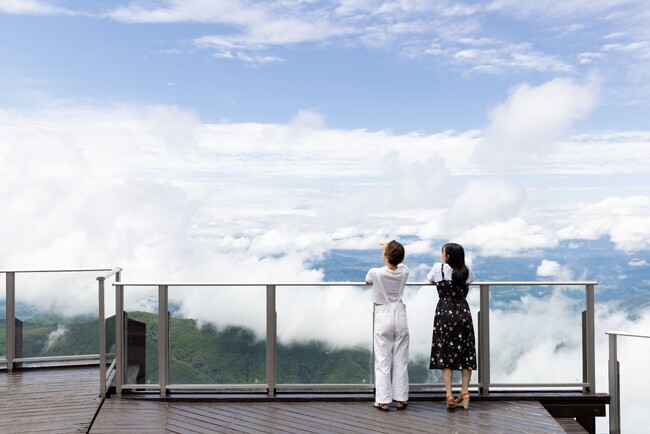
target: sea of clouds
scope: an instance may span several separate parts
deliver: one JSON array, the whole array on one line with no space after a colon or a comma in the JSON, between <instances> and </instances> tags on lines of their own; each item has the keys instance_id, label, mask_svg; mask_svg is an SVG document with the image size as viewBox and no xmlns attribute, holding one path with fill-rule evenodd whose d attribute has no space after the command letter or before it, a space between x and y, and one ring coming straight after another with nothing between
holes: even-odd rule
<instances>
[{"instance_id":1,"label":"sea of clouds","mask_svg":"<svg viewBox=\"0 0 650 434\"><path fill-rule=\"evenodd\" d=\"M650 164L650 131L602 131L574 134L570 126L591 111L598 98L598 79L556 79L535 87L526 85L513 88L503 103L493 108L485 130L404 133L327 128L326 117L306 109L284 124L205 123L191 110L170 106L73 106L62 104L33 111L0 110L0 270L105 267L122 266L124 281L171 282L321 282L325 272L309 265L333 249L368 249L389 238L406 238L409 253L435 253L440 239L460 241L475 256L509 256L558 246L563 240L609 238L619 251L644 251L650 246L650 201L648 171ZM575 317L582 308L562 287L544 298L522 297L509 306L497 306L492 313L493 378L502 381L579 381L581 355ZM283 341L319 339L345 346L367 344L370 331L370 303L364 287L281 287L278 291L279 338ZM264 293L250 287L227 289L182 287L170 289L170 297L184 316L224 324L242 324L264 335ZM96 282L62 275L18 275L18 302L67 315L89 314L97 310ZM642 388L650 379L642 363L650 359L650 344L621 338L619 358L624 361L622 380L624 423L629 427L640 426ZM596 314L598 390L607 390L607 330L650 332L650 310L631 318L607 304L598 304ZM432 287L412 287L406 294L415 355L426 354L431 325ZM153 289L129 287L126 306L152 310L156 295ZM576 276L562 264L541 260L537 272L540 279L564 280ZM469 296L474 309L478 303L476 291Z\"/></svg>"}]
</instances>

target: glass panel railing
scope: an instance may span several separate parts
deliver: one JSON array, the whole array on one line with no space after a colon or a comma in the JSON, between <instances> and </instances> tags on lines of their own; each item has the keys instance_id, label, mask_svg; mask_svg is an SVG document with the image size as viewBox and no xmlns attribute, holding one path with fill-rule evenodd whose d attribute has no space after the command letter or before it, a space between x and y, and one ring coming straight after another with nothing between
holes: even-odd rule
<instances>
[{"instance_id":1,"label":"glass panel railing","mask_svg":"<svg viewBox=\"0 0 650 434\"><path fill-rule=\"evenodd\" d=\"M125 313L124 324L124 352L125 356L124 371L124 384L158 384L158 344L159 340L158 307L158 292L156 287L125 287L124 292L124 309Z\"/></svg>"},{"instance_id":2,"label":"glass panel railing","mask_svg":"<svg viewBox=\"0 0 650 434\"><path fill-rule=\"evenodd\" d=\"M442 382L441 372L429 369L429 363L431 347L433 320L437 298L436 287L432 285L424 286L406 286L403 299L406 305L409 327L410 338L409 355L409 380L411 384L429 384Z\"/></svg>"},{"instance_id":3,"label":"glass panel railing","mask_svg":"<svg viewBox=\"0 0 650 434\"><path fill-rule=\"evenodd\" d=\"M4 274L0 274L0 363L6 363L6 280Z\"/></svg>"},{"instance_id":4,"label":"glass panel railing","mask_svg":"<svg viewBox=\"0 0 650 434\"><path fill-rule=\"evenodd\" d=\"M370 385L374 384L372 349L372 306L368 286L284 286L277 289L277 382L280 389L285 385Z\"/></svg>"},{"instance_id":5,"label":"glass panel railing","mask_svg":"<svg viewBox=\"0 0 650 434\"><path fill-rule=\"evenodd\" d=\"M116 346L115 337L115 320L116 316L115 301L115 289L112 285L106 284L104 290L104 307L105 329L105 340L106 362L107 365L111 365L115 359Z\"/></svg>"},{"instance_id":6,"label":"glass panel railing","mask_svg":"<svg viewBox=\"0 0 650 434\"><path fill-rule=\"evenodd\" d=\"M429 369L435 312L438 301L438 295L435 285L414 286L410 285L405 288L404 301L407 306L410 336L409 379L412 386L421 389L427 389L426 385L439 385L443 383L442 370L438 369ZM471 287L467 298L472 315L476 340L475 345L478 352L478 339L479 325L478 321L479 303L479 288ZM461 380L460 371L454 371L453 376L453 382L459 384ZM472 377L472 384L478 382L477 368Z\"/></svg>"},{"instance_id":7,"label":"glass panel railing","mask_svg":"<svg viewBox=\"0 0 650 434\"><path fill-rule=\"evenodd\" d=\"M174 385L203 385L260 385L260 389L266 389L266 366L265 362L266 348L266 286L169 286L170 332L169 354L170 366L169 379L170 389L174 389Z\"/></svg>"},{"instance_id":8,"label":"glass panel railing","mask_svg":"<svg viewBox=\"0 0 650 434\"><path fill-rule=\"evenodd\" d=\"M559 384L579 384L583 382L582 363L582 312L585 308L585 286L566 287L560 286L492 286L490 290L490 369L491 383L496 386L500 384L526 384L537 383L541 386Z\"/></svg>"},{"instance_id":9,"label":"glass panel railing","mask_svg":"<svg viewBox=\"0 0 650 434\"><path fill-rule=\"evenodd\" d=\"M639 373L647 371L647 362L650 351L650 335L644 334L615 331L607 331L609 344L608 359L608 376L610 400L608 413L609 433L644 433L648 431L645 427L645 413L633 410L636 408L643 408L643 401L647 405L650 401L646 395L647 383L640 380Z\"/></svg>"},{"instance_id":10,"label":"glass panel railing","mask_svg":"<svg viewBox=\"0 0 650 434\"><path fill-rule=\"evenodd\" d=\"M16 358L31 358L98 354L97 295L95 273L83 272L43 272L39 273L16 273L15 291L16 333Z\"/></svg>"},{"instance_id":11,"label":"glass panel railing","mask_svg":"<svg viewBox=\"0 0 650 434\"><path fill-rule=\"evenodd\" d=\"M269 385L268 393L298 390L319 392L336 389L348 391L371 390L374 383L372 345L373 310L368 285L343 283L301 284L175 284L121 283L137 310L127 306L128 318L145 324L140 329L129 324L126 330L140 330L146 384L162 384L161 395L173 390L242 389L262 389ZM470 384L484 393L491 388L515 387L538 388L552 387L593 389L594 381L581 376L590 374L591 346L581 344L593 337L592 308L585 316L587 334L582 337L584 283L568 283L504 282L472 284L468 298L474 324L478 365ZM437 297L434 286L416 283L408 285L405 296L411 334L409 374L413 390L442 387L441 371L428 369L433 321ZM164 329L158 329L157 305L168 299L170 303ZM166 337L169 328L169 352L158 352L159 333ZM556 366L560 374L542 369L535 356ZM593 304L593 284L587 284L587 305ZM158 382L158 363L166 363L165 377ZM133 348L127 348L128 365L132 365ZM552 308L556 325L545 318ZM460 374L456 373L453 383L460 383ZM267 335L267 327L278 332ZM127 343L135 339L129 331ZM552 349L545 346L547 342L555 343ZM127 378L122 384L133 384Z\"/></svg>"}]
</instances>

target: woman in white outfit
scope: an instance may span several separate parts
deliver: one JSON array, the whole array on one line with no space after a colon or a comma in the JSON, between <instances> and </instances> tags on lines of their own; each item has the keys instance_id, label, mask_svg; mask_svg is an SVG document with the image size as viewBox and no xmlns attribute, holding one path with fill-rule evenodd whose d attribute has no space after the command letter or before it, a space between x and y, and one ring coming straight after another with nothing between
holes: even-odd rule
<instances>
[{"instance_id":1,"label":"woman in white outfit","mask_svg":"<svg viewBox=\"0 0 650 434\"><path fill-rule=\"evenodd\" d=\"M366 277L366 282L372 284L372 296L374 308L374 345L375 379L376 396L373 406L379 410L388 411L390 402L395 401L398 411L407 407L409 389L408 368L409 336L406 308L402 301L405 284L409 274L409 268L402 263L405 254L403 245L394 240L387 243L379 243L384 248L382 256L385 266L380 268L371 268ZM391 366L393 376L391 385Z\"/></svg>"}]
</instances>

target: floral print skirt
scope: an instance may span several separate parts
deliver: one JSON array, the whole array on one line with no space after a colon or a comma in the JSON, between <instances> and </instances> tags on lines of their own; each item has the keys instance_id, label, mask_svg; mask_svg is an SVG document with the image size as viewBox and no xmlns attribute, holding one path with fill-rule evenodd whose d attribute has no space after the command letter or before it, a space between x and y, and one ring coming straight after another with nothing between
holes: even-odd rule
<instances>
[{"instance_id":1,"label":"floral print skirt","mask_svg":"<svg viewBox=\"0 0 650 434\"><path fill-rule=\"evenodd\" d=\"M476 370L475 334L469 305L465 299L442 298L438 301L434 321L430 364L429 369L450 369L454 370L471 369Z\"/></svg>"}]
</instances>

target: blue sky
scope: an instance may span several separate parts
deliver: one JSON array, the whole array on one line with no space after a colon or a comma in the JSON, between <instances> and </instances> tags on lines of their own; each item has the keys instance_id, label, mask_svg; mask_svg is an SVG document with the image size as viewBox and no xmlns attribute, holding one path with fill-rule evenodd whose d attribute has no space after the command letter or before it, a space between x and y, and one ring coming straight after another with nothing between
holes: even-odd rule
<instances>
[{"instance_id":1,"label":"blue sky","mask_svg":"<svg viewBox=\"0 0 650 434\"><path fill-rule=\"evenodd\" d=\"M648 38L648 14L643 1L553 1L531 2L315 1L216 2L202 1L96 2L5 0L0 3L0 54L2 58L2 106L31 106L44 103L32 97L35 92L48 99L108 104L123 103L175 105L197 111L203 121L286 122L300 110L313 110L323 115L331 128L391 129L396 132L458 130L486 127L489 108L499 103L513 86L523 83L537 85L559 76L581 80L589 74L599 75L601 97L596 107L575 127L600 130L644 128L649 112L648 68L650 57Z\"/></svg>"}]
</instances>

